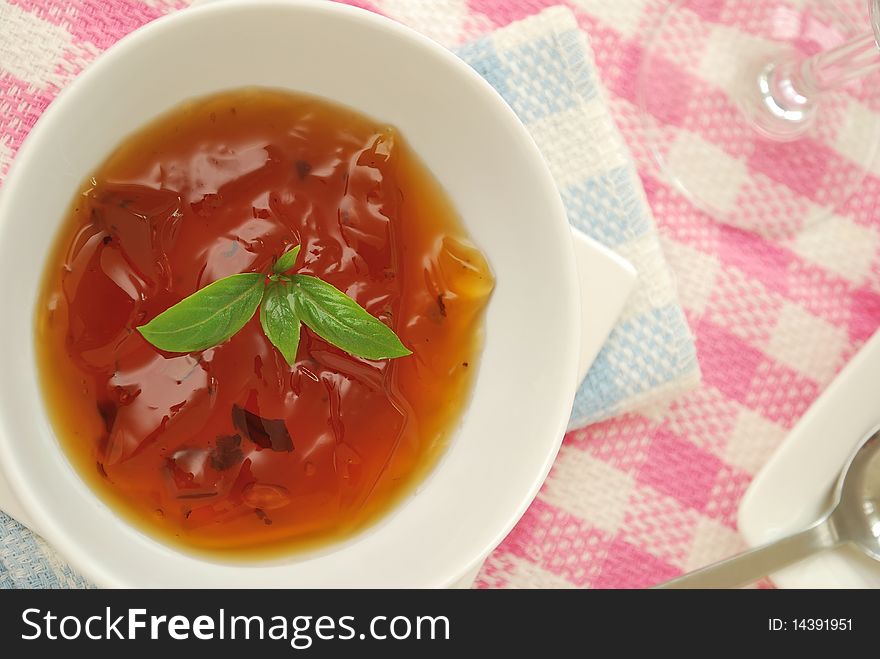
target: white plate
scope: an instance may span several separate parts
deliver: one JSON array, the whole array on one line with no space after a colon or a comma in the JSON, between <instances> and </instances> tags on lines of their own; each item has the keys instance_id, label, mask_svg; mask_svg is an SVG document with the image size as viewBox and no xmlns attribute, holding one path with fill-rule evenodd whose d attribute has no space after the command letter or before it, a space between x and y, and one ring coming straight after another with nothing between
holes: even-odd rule
<instances>
[{"instance_id":1,"label":"white plate","mask_svg":"<svg viewBox=\"0 0 880 659\"><path fill-rule=\"evenodd\" d=\"M781 447L756 477L741 502L738 520L739 529L749 546L756 546L805 528L827 508L833 487L843 466L864 435L880 423L880 333L877 333L845 368L794 428ZM880 588L880 564L850 548L843 548L818 555L770 576L775 585L785 588Z\"/></svg>"}]
</instances>

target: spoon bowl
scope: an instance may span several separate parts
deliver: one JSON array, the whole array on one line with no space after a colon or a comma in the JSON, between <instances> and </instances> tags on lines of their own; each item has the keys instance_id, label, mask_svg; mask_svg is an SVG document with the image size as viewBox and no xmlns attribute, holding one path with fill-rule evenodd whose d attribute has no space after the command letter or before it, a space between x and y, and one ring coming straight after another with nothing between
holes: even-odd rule
<instances>
[{"instance_id":1,"label":"spoon bowl","mask_svg":"<svg viewBox=\"0 0 880 659\"><path fill-rule=\"evenodd\" d=\"M880 428L865 440L854 453L846 467L842 471L836 489L836 504L831 516L831 521L836 532L843 542L848 542L858 548L873 559L880 561Z\"/></svg>"}]
</instances>

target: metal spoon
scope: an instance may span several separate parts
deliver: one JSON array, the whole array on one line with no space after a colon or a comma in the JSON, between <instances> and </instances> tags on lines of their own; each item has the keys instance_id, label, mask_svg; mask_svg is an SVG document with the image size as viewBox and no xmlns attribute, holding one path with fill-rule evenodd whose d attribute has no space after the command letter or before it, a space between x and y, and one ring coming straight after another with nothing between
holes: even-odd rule
<instances>
[{"instance_id":1,"label":"metal spoon","mask_svg":"<svg viewBox=\"0 0 880 659\"><path fill-rule=\"evenodd\" d=\"M731 588L745 585L821 551L847 544L856 547L873 559L880 561L880 428L867 435L852 455L838 478L831 507L816 523L801 532L767 544L659 585L657 588L679 589L684 588Z\"/></svg>"}]
</instances>

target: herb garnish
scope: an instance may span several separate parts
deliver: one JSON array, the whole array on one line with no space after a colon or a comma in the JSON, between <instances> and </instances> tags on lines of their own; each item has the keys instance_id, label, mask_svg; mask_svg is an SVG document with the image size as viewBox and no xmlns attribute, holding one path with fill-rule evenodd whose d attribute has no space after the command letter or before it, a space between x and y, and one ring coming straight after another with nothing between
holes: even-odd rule
<instances>
[{"instance_id":1,"label":"herb garnish","mask_svg":"<svg viewBox=\"0 0 880 659\"><path fill-rule=\"evenodd\" d=\"M169 352L193 352L211 348L225 341L242 329L260 306L260 320L264 333L291 366L295 363L301 322L323 339L353 355L373 360L402 357L411 354L392 330L360 306L343 292L317 277L299 274L288 274L295 265L300 249L298 245L287 251L274 263L271 274L247 273L232 275L213 282L163 312L144 325L137 328L146 340L159 349Z\"/></svg>"}]
</instances>

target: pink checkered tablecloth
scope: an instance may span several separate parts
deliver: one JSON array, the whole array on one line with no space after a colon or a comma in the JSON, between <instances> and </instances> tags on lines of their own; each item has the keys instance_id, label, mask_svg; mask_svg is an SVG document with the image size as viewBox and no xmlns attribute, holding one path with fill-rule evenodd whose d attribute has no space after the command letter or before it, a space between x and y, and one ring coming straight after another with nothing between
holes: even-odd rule
<instances>
[{"instance_id":1,"label":"pink checkered tablecloth","mask_svg":"<svg viewBox=\"0 0 880 659\"><path fill-rule=\"evenodd\" d=\"M880 166L876 166L858 195L831 219L778 239L721 224L697 210L664 180L647 152L635 100L635 81L646 29L655 22L669 0L357 0L353 3L395 18L452 47L558 3L570 7L590 39L614 116L636 160L697 346L703 385L670 403L568 433L550 478L523 519L488 560L476 583L482 587L638 587L651 585L743 549L734 524L739 500L753 477L808 406L880 324ZM62 87L100 52L131 30L188 3L165 0L0 0L0 181L33 122ZM763 17L738 0L706 0L697 19L705 23L710 37L697 44L670 44L670 66L675 66L675 53L686 47L688 57L709 56L701 50L762 29ZM811 202L809 186L777 174L772 158L756 158L749 166L765 173L785 204L773 211L780 216L798 217ZM725 150L724 137L712 133L712 121L687 123L685 110L666 122L667 143L710 141ZM812 168L811 176L829 176L847 161L847 140L830 135L826 167ZM715 95L711 80L685 79L692 104ZM849 111L868 112L878 110L855 98Z\"/></svg>"}]
</instances>

